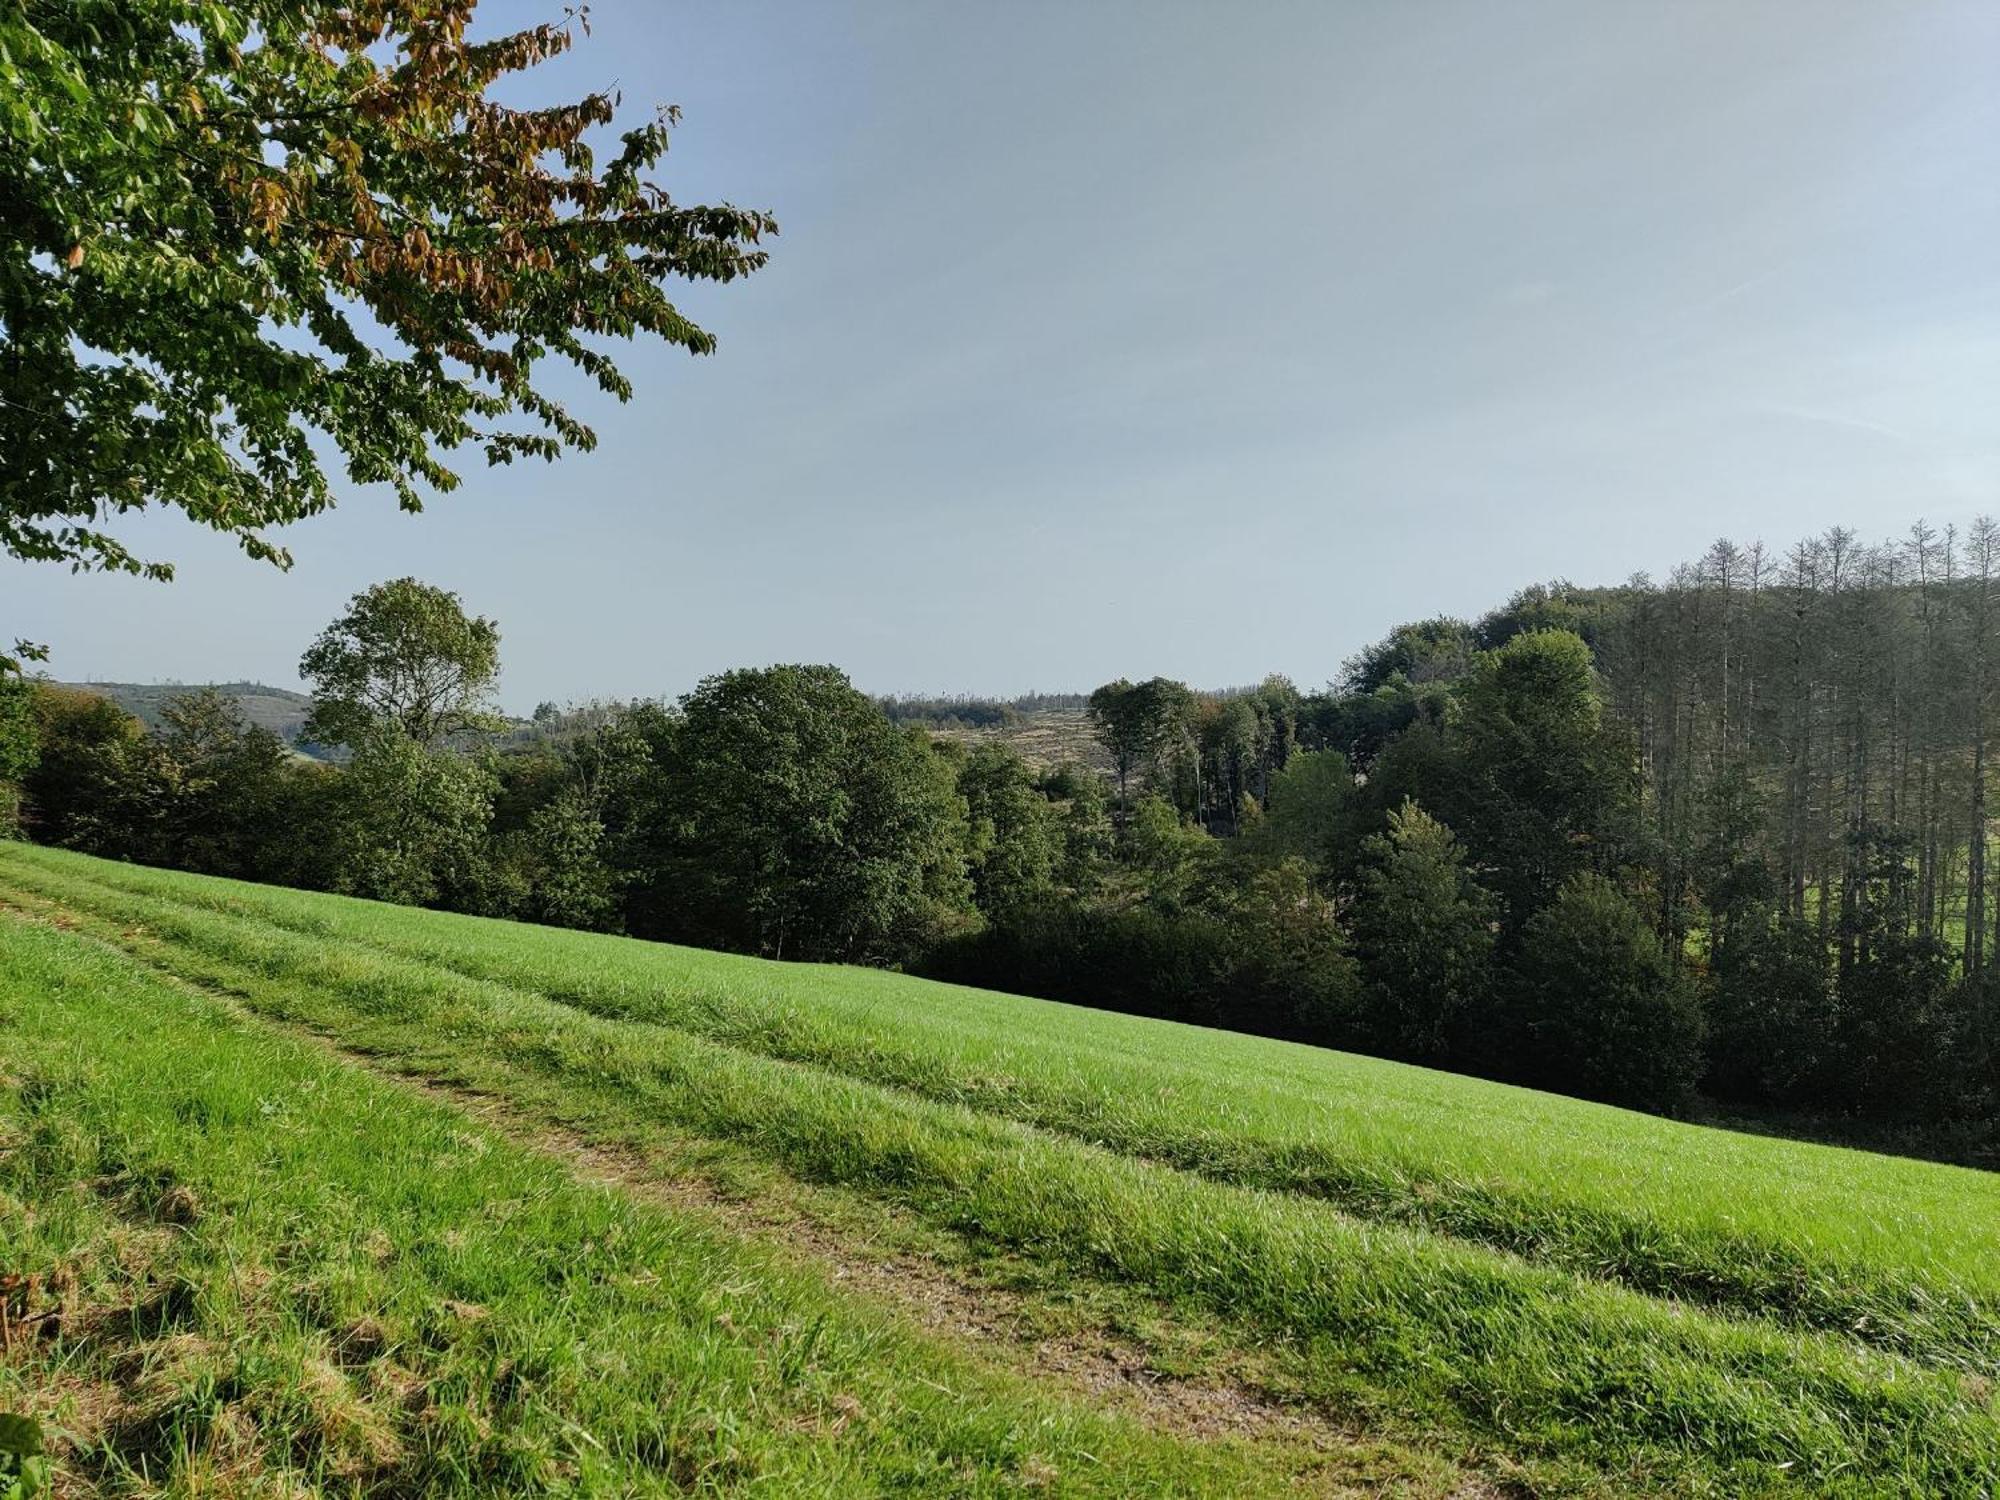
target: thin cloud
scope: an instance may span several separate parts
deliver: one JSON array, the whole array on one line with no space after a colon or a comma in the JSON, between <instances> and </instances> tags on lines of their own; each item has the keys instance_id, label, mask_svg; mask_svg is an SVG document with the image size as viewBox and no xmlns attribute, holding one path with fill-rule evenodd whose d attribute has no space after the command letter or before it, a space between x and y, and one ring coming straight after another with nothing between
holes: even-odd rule
<instances>
[{"instance_id":1,"label":"thin cloud","mask_svg":"<svg viewBox=\"0 0 2000 1500\"><path fill-rule=\"evenodd\" d=\"M1808 423L1855 430L1883 437L1900 444L1913 447L1923 447L1917 438L1902 430L1877 421L1788 405L1768 404L1759 408L1762 412Z\"/></svg>"}]
</instances>

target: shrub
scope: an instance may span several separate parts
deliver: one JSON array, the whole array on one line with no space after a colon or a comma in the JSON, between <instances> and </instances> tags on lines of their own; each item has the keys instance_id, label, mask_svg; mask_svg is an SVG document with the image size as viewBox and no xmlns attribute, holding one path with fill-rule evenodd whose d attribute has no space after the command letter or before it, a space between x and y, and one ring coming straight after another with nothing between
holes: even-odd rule
<instances>
[{"instance_id":1,"label":"shrub","mask_svg":"<svg viewBox=\"0 0 2000 1500\"><path fill-rule=\"evenodd\" d=\"M1451 830L1410 801L1390 814L1388 833L1367 839L1352 920L1356 955L1360 965L1362 1013L1371 1049L1415 1061L1440 1062L1456 1051L1460 1032L1489 993L1496 900L1472 880Z\"/></svg>"},{"instance_id":2,"label":"shrub","mask_svg":"<svg viewBox=\"0 0 2000 1500\"><path fill-rule=\"evenodd\" d=\"M1516 1069L1527 1082L1553 1090L1654 1111L1679 1113L1689 1105L1700 1070L1703 1019L1697 995L1675 970L1640 911L1603 877L1588 873L1570 876L1551 903L1528 922L1513 971Z\"/></svg>"},{"instance_id":3,"label":"shrub","mask_svg":"<svg viewBox=\"0 0 2000 1500\"><path fill-rule=\"evenodd\" d=\"M1837 1060L1838 1016L1827 947L1810 923L1783 917L1778 922L1738 931L1718 958L1708 1046L1708 1087L1720 1097L1748 1103L1808 1104L1819 1100Z\"/></svg>"}]
</instances>

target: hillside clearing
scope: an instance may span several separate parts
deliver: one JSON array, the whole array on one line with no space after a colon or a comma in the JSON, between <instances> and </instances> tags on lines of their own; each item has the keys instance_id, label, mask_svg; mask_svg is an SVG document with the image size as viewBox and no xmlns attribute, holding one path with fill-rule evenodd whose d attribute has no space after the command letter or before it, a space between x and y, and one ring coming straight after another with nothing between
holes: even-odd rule
<instances>
[{"instance_id":1,"label":"hillside clearing","mask_svg":"<svg viewBox=\"0 0 2000 1500\"><path fill-rule=\"evenodd\" d=\"M935 1247L955 1240L976 1269L1013 1265L1033 1283L1150 1300L1169 1322L1214 1331L1188 1347L1221 1370L1246 1357L1265 1380L1335 1421L1458 1453L1484 1453L1539 1490L1620 1487L1662 1492L1980 1493L2000 1478L2000 1422L1993 1391L1996 1196L1980 1173L1718 1132L1361 1059L856 971L798 968L153 872L13 846L0 853L0 895L20 911L71 924L182 980L224 992L253 1013L314 1030L386 1067L486 1095L519 1121L568 1131L598 1149L669 1161L692 1140L816 1193L885 1204Z\"/></svg>"}]
</instances>

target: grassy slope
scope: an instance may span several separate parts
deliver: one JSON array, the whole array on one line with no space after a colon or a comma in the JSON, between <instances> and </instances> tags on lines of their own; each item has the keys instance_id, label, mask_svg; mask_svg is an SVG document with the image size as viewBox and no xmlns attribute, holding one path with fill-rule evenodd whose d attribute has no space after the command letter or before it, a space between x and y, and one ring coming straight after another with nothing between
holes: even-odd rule
<instances>
[{"instance_id":1,"label":"grassy slope","mask_svg":"<svg viewBox=\"0 0 2000 1500\"><path fill-rule=\"evenodd\" d=\"M795 968L122 868L42 850L0 853L0 886L26 905L53 900L181 974L239 991L253 1008L320 1027L410 1070L456 1077L625 1140L663 1123L740 1143L803 1176L878 1194L947 1227L1071 1273L1137 1285L1291 1350L1306 1390L1375 1421L1463 1432L1530 1461L1585 1463L1651 1488L1983 1491L2000 1471L1992 1390L1995 1184L1980 1174L1688 1127L1365 1060L855 971Z\"/></svg>"},{"instance_id":2,"label":"grassy slope","mask_svg":"<svg viewBox=\"0 0 2000 1500\"><path fill-rule=\"evenodd\" d=\"M248 682L167 685L102 682L66 684L110 699L157 732L163 725L162 711L170 698L212 687L240 708L249 723L271 730L289 745L305 722L312 701L305 693Z\"/></svg>"},{"instance_id":3,"label":"grassy slope","mask_svg":"<svg viewBox=\"0 0 2000 1500\"><path fill-rule=\"evenodd\" d=\"M663 1023L728 1044L1015 1119L1229 1180L1330 1199L1371 1217L1407 1220L1663 1291L1757 1308L1987 1370L2000 1354L2000 1176L1700 1127L1361 1057L860 970L783 964L220 881L208 881L26 848L10 852L22 879L80 875L115 889L376 948L448 971L529 990L607 1017Z\"/></svg>"},{"instance_id":4,"label":"grassy slope","mask_svg":"<svg viewBox=\"0 0 2000 1500\"><path fill-rule=\"evenodd\" d=\"M166 983L86 940L0 915L0 1265L54 1274L26 1303L64 1307L61 1320L14 1332L0 1367L0 1409L34 1410L73 1435L69 1483L95 1492L493 1494L680 1494L693 1487L787 1494L1077 1492L1262 1493L1296 1468L1245 1446L1172 1442L970 1367L785 1265L694 1220L570 1178L554 1163L298 1040L236 1023L221 1002Z\"/></svg>"}]
</instances>

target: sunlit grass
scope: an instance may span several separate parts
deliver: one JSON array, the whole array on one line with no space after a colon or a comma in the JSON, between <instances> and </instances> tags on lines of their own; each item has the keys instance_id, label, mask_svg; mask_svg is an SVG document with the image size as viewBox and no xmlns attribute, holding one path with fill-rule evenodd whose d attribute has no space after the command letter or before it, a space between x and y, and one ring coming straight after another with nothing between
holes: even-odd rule
<instances>
[{"instance_id":1,"label":"sunlit grass","mask_svg":"<svg viewBox=\"0 0 2000 1500\"><path fill-rule=\"evenodd\" d=\"M234 991L255 1011L316 1027L401 1069L458 1080L594 1131L641 1141L650 1123L737 1142L800 1176L880 1195L945 1228L1075 1274L1137 1286L1298 1350L1323 1401L1390 1426L1461 1431L1517 1456L1589 1463L1653 1489L1982 1492L2000 1478L2000 1433L1991 1386L1997 1199L1992 1179L1967 1171L1708 1130L1370 1060L860 971L794 967L112 866L46 851L0 852L0 891L54 904L176 974Z\"/></svg>"},{"instance_id":2,"label":"sunlit grass","mask_svg":"<svg viewBox=\"0 0 2000 1500\"><path fill-rule=\"evenodd\" d=\"M1326 1198L1370 1217L1419 1223L1658 1291L1780 1315L1985 1370L2000 1362L2000 1176L1707 1128L1341 1053L853 969L788 965L505 922L442 918L432 913L22 850L11 857L46 880L64 876L368 947L566 1002L602 1016L658 1022L732 1045L1025 1122L1230 1181Z\"/></svg>"},{"instance_id":3,"label":"sunlit grass","mask_svg":"<svg viewBox=\"0 0 2000 1500\"><path fill-rule=\"evenodd\" d=\"M70 1492L157 1494L661 1495L746 1489L783 1495L1076 1493L1262 1494L1308 1458L1165 1440L966 1366L795 1270L706 1226L605 1188L587 1186L466 1119L285 1036L232 1023L217 1002L165 984L81 939L0 915L0 1270L37 1278L18 1313L60 1312L13 1332L0 1367L0 1409L35 1412L60 1434Z\"/></svg>"}]
</instances>

